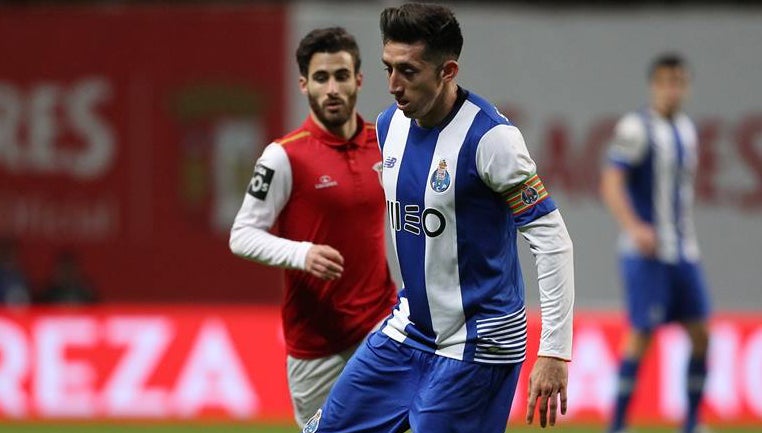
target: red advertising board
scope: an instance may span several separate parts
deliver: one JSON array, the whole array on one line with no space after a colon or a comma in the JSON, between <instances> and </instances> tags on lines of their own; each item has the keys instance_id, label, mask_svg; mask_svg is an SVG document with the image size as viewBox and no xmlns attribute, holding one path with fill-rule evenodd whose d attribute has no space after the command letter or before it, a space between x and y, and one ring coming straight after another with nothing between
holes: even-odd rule
<instances>
[{"instance_id":1,"label":"red advertising board","mask_svg":"<svg viewBox=\"0 0 762 433\"><path fill-rule=\"evenodd\" d=\"M291 410L285 375L285 351L280 329L280 316L277 309L266 307L222 308L158 307L109 307L70 311L63 310L5 311L0 314L0 417L13 419L102 418L177 419L218 417L248 419L289 419Z\"/></svg>"},{"instance_id":2,"label":"red advertising board","mask_svg":"<svg viewBox=\"0 0 762 433\"><path fill-rule=\"evenodd\" d=\"M289 422L292 418L285 376L285 352L278 309L271 307L243 307L116 306L74 310L56 309L0 310L0 419L196 419L219 418ZM706 384L705 420L711 423L753 424L762 422L762 404L755 393L762 385L762 316L720 315L711 324L710 375ZM577 313L573 360L569 365L568 413L562 422L599 422L605 420L611 408L615 389L618 347L622 336L622 319L615 314ZM685 408L684 368L688 350L686 338L677 328L667 328L660 332L641 372L642 380L637 388L631 414L636 423L678 422ZM526 380L536 352L539 321L535 313L529 320L530 357L522 370L511 416L512 422L522 422L526 407Z\"/></svg>"},{"instance_id":3,"label":"red advertising board","mask_svg":"<svg viewBox=\"0 0 762 433\"><path fill-rule=\"evenodd\" d=\"M280 273L232 257L227 246L228 228L241 201L256 157L268 141L283 133L286 70L285 6L275 5L178 7L109 5L101 7L7 7L0 9L0 57L4 58L0 74L0 236L18 239L23 266L38 285L50 274L56 255L67 249L75 253L103 299L117 301L247 300L274 301L279 300ZM251 288L253 279L265 290Z\"/></svg>"}]
</instances>

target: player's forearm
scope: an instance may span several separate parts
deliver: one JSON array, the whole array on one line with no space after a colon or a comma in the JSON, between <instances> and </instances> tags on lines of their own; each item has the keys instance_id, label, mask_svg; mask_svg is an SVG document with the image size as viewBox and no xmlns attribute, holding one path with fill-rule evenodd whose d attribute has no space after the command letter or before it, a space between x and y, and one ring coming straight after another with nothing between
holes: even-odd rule
<instances>
[{"instance_id":1,"label":"player's forearm","mask_svg":"<svg viewBox=\"0 0 762 433\"><path fill-rule=\"evenodd\" d=\"M532 222L521 229L523 235L529 243L536 262L540 295L540 303L542 322L542 328L538 355L570 360L572 353L572 339L574 292L573 244L560 214L557 210Z\"/></svg>"},{"instance_id":2,"label":"player's forearm","mask_svg":"<svg viewBox=\"0 0 762 433\"><path fill-rule=\"evenodd\" d=\"M613 167L607 167L603 170L601 179L600 190L601 198L622 230L629 231L635 226L643 223L636 214L628 198L625 185L625 173L620 169Z\"/></svg>"},{"instance_id":3,"label":"player's forearm","mask_svg":"<svg viewBox=\"0 0 762 433\"><path fill-rule=\"evenodd\" d=\"M313 243L288 240L274 235L264 230L248 226L234 225L230 235L229 245L232 252L238 256L272 266L304 270L307 252Z\"/></svg>"}]
</instances>

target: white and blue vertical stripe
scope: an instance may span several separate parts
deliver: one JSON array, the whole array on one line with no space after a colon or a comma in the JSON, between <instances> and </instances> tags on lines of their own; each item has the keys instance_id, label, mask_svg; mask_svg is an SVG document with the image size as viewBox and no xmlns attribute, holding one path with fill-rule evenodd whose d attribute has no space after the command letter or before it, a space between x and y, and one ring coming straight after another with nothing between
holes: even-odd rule
<instances>
[{"instance_id":1,"label":"white and blue vertical stripe","mask_svg":"<svg viewBox=\"0 0 762 433\"><path fill-rule=\"evenodd\" d=\"M476 169L476 151L481 137L496 125L509 123L487 101L470 93L446 126L422 129L392 106L379 116L377 130L384 161L383 178L394 248L399 260L404 289L400 292L400 303L381 331L397 341L451 358L484 363L513 363L523 361L526 353L526 316L524 310L524 287L517 254L515 221L502 196L485 185ZM444 165L450 180L446 187L432 185L432 177ZM551 199L539 205L556 208Z\"/></svg>"},{"instance_id":2,"label":"white and blue vertical stripe","mask_svg":"<svg viewBox=\"0 0 762 433\"><path fill-rule=\"evenodd\" d=\"M692 215L694 196L693 186L698 162L697 136L694 125L686 115L680 113L671 119L663 118L650 109L626 115L621 122L639 123L644 143L634 143L641 148L629 157L627 152L616 148L616 139L609 156L609 160L627 170L627 188L634 210L642 220L653 225L657 233L658 243L657 257L665 262L674 263L682 260L695 261L700 257ZM634 242L624 233L620 239L620 250L625 254L638 254ZM626 139L619 141L627 143Z\"/></svg>"}]
</instances>

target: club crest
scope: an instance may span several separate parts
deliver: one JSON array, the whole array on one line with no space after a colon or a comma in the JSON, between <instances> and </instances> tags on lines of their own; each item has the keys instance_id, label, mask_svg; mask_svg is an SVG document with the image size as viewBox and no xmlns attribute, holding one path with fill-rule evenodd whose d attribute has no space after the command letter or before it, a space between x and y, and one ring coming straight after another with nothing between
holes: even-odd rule
<instances>
[{"instance_id":1,"label":"club crest","mask_svg":"<svg viewBox=\"0 0 762 433\"><path fill-rule=\"evenodd\" d=\"M442 193L448 189L451 183L451 177L447 169L447 163L445 159L440 159L437 167L432 173L430 180L430 185L432 189L436 192Z\"/></svg>"},{"instance_id":2,"label":"club crest","mask_svg":"<svg viewBox=\"0 0 762 433\"><path fill-rule=\"evenodd\" d=\"M535 203L539 199L539 195L538 191L534 188L530 186L524 185L521 192L521 197L523 202L527 205L531 205Z\"/></svg>"},{"instance_id":3,"label":"club crest","mask_svg":"<svg viewBox=\"0 0 762 433\"><path fill-rule=\"evenodd\" d=\"M303 429L303 433L316 433L322 413L322 409L318 409L318 411L308 421L305 425Z\"/></svg>"}]
</instances>

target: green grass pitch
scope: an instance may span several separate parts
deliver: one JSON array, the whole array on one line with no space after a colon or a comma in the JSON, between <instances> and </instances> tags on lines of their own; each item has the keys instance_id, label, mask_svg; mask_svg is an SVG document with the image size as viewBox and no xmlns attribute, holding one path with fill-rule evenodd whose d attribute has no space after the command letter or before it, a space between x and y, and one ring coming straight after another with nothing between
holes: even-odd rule
<instances>
[{"instance_id":1,"label":"green grass pitch","mask_svg":"<svg viewBox=\"0 0 762 433\"><path fill-rule=\"evenodd\" d=\"M0 422L0 433L288 433L298 433L298 429L294 426L285 425L236 423L178 423L162 422L150 424L138 423L69 423L59 424L42 422L38 423L22 423ZM507 433L603 433L605 429L599 425L590 425L560 424L553 428L542 429L538 426L527 426L510 424ZM759 433L762 429L759 425L747 427L720 427L712 429L714 433ZM674 433L678 430L674 427L649 427L640 426L632 428L631 433Z\"/></svg>"}]
</instances>

